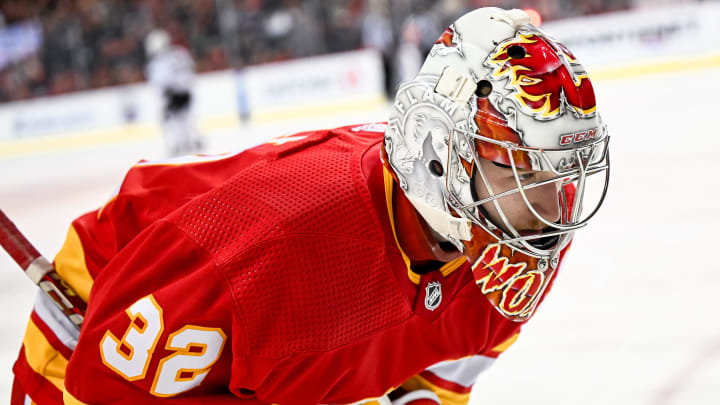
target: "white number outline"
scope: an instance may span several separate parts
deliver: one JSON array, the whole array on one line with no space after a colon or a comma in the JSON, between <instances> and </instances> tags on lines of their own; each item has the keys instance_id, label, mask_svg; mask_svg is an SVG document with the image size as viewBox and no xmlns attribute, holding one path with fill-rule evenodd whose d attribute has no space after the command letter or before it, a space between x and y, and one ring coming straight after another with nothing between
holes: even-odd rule
<instances>
[{"instance_id":1,"label":"white number outline","mask_svg":"<svg viewBox=\"0 0 720 405\"><path fill-rule=\"evenodd\" d=\"M170 397L194 388L201 384L209 372L211 368L220 357L226 340L226 334L219 328L212 328L193 325L186 325L175 332L168 337L165 348L176 352L163 358L159 363L151 389L151 394L160 397ZM214 347L208 347L212 342L207 341L214 336L206 335L207 338L205 343L191 341L183 346L174 343L174 340L188 331L199 331L217 335L220 339L220 343L214 342ZM203 368L185 368L179 367L175 364L177 359L184 357L203 357L207 355L211 360L206 362ZM158 385L162 379L174 378L169 384L191 382L177 391L170 393L161 393L158 389ZM193 373L191 377L180 377L183 372ZM201 351L195 352L191 351L193 347L200 347Z\"/></svg>"},{"instance_id":2,"label":"white number outline","mask_svg":"<svg viewBox=\"0 0 720 405\"><path fill-rule=\"evenodd\" d=\"M227 336L221 328L205 327L187 324L168 336L165 348L173 353L161 359L157 365L150 394L160 397L171 397L199 386L222 354ZM127 380L132 381L143 380L146 376L155 350L165 328L162 308L151 294L141 298L125 310L131 321L122 338L118 339L110 330L106 331L99 344L100 354L103 364ZM212 360L204 363L201 368L180 368L174 359L191 356L194 360L208 355ZM174 342L178 337L190 331L199 331L205 334L205 342L188 341L184 346ZM172 375L171 385L180 381L182 389L172 392L163 393L157 392L157 384ZM125 373L122 369L130 366L135 356L145 354L142 372ZM191 377L180 377L183 372L193 373ZM129 355L120 350L123 345L129 350ZM142 320L143 326L138 326L136 319ZM147 344L149 337L153 337L152 344ZM155 330L155 336L145 335ZM165 366L175 368L166 371ZM147 313L150 308L155 310L151 313ZM214 336L220 340L212 341ZM134 346L128 340L136 342ZM200 347L200 351L192 350ZM191 382L189 385L182 382Z\"/></svg>"},{"instance_id":3,"label":"white number outline","mask_svg":"<svg viewBox=\"0 0 720 405\"><path fill-rule=\"evenodd\" d=\"M128 380L133 381L144 379L147 373L150 361L164 328L163 310L151 294L138 300L125 310L130 319L130 323L121 339L117 338L111 331L107 330L99 344L102 362L108 367ZM127 374L120 369L130 366L136 354L145 357L143 368L141 372ZM150 345L134 345L127 341L146 341L150 335L146 336L146 332L151 334L153 329L158 329ZM150 314L146 313L144 317L141 312L145 304L147 299L157 312ZM124 345L131 351L127 355L119 349ZM137 318L143 322L143 326L139 328L136 322ZM160 325L154 325L154 321L156 317ZM114 357L115 353L122 357Z\"/></svg>"}]
</instances>

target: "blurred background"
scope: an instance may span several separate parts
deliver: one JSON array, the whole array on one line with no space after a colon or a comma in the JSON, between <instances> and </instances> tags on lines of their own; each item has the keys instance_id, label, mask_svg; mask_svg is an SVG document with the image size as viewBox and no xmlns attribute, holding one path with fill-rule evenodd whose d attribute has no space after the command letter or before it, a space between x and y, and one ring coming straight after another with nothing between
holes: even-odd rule
<instances>
[{"instance_id":1,"label":"blurred background","mask_svg":"<svg viewBox=\"0 0 720 405\"><path fill-rule=\"evenodd\" d=\"M193 0L42 0L0 0L0 206L48 258L58 252L71 219L103 204L122 180L126 170L141 159L165 159L169 154L163 135L167 121L167 95L149 84L147 39L155 29L167 32L171 46L186 50L192 60L193 79L184 80L193 97L189 110L206 154L234 151L297 131L386 120L397 84L414 76L428 50L451 21L469 9L484 6L527 9L541 28L568 46L589 71L601 113L610 130L612 168L610 190L604 206L587 229L579 233L554 288L515 345L477 382L470 404L564 404L720 405L720 323L717 319L720 262L716 257L720 182L711 173L719 149L717 99L720 89L720 1L583 0L495 1L461 0ZM0 255L0 402L9 397L12 371L36 290L6 254Z\"/></svg>"},{"instance_id":2,"label":"blurred background","mask_svg":"<svg viewBox=\"0 0 720 405\"><path fill-rule=\"evenodd\" d=\"M124 84L143 82L147 57L143 50L143 40L152 29L161 28L169 32L173 41L188 48L196 61L198 73L237 68L251 65L371 47L381 51L389 76L388 82L395 84L398 72L393 68L397 62L395 55L402 43L412 42L424 55L448 24L467 10L490 5L505 8L533 8L547 21L627 9L645 5L656 6L664 1L634 0L522 0L518 1L448 0L338 0L332 1L310 0L147 0L3 0L0 4L0 79L0 103Z\"/></svg>"}]
</instances>

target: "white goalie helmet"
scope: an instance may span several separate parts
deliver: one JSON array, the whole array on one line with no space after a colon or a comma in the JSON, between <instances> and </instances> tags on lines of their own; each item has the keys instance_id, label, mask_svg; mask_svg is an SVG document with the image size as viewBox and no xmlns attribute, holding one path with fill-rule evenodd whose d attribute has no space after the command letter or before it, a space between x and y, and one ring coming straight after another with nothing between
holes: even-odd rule
<instances>
[{"instance_id":1,"label":"white goalie helmet","mask_svg":"<svg viewBox=\"0 0 720 405\"><path fill-rule=\"evenodd\" d=\"M146 55L150 57L167 50L171 44L171 38L169 34L165 30L159 29L153 29L146 37L144 43Z\"/></svg>"},{"instance_id":2,"label":"white goalie helmet","mask_svg":"<svg viewBox=\"0 0 720 405\"><path fill-rule=\"evenodd\" d=\"M609 174L608 134L596 109L594 91L586 72L567 48L531 24L529 16L524 11L481 8L464 15L448 28L436 42L415 79L399 87L385 134L386 162L406 196L434 232L460 249L471 262L478 284L502 314L514 320L526 320L540 300L576 230L586 225L601 205L607 190ZM531 213L547 227L542 233L524 235L513 227L500 205L502 198L520 195ZM561 220L544 218L534 207L527 195L528 190L554 182L559 183ZM517 188L494 193L479 160L484 159L512 169ZM487 271L493 271L494 277L507 268L493 269L504 257L505 265L523 268L489 287ZM533 183L522 181L518 174L522 169L552 173L552 178ZM601 179L595 199L589 204L586 198L586 182L591 176ZM479 200L473 185L484 184L490 196ZM488 204L495 206L499 218L491 219L484 208Z\"/></svg>"}]
</instances>

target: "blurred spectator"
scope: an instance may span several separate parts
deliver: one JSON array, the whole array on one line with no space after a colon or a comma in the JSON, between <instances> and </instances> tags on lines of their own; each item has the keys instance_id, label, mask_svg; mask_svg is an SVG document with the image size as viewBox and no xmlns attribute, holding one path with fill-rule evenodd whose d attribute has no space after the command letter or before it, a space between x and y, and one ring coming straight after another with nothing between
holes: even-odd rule
<instances>
[{"instance_id":1,"label":"blurred spectator","mask_svg":"<svg viewBox=\"0 0 720 405\"><path fill-rule=\"evenodd\" d=\"M416 76L424 60L424 55L421 50L421 43L422 35L419 28L412 19L408 19L405 24L403 24L394 63L395 69L394 73L395 83L398 84L410 81Z\"/></svg>"},{"instance_id":2,"label":"blurred spectator","mask_svg":"<svg viewBox=\"0 0 720 405\"><path fill-rule=\"evenodd\" d=\"M193 83L195 75L195 64L190 54L186 48L172 43L170 35L165 30L155 29L149 33L145 40L145 50L149 60L146 71L147 79L158 91L163 100L161 117L164 140L168 156L175 156L198 153L202 150L203 143L196 126L192 109L193 101Z\"/></svg>"},{"instance_id":3,"label":"blurred spectator","mask_svg":"<svg viewBox=\"0 0 720 405\"><path fill-rule=\"evenodd\" d=\"M385 87L386 93L389 97L394 93L392 80L393 72L393 62L395 50L393 35L392 22L390 15L390 7L387 0L370 0L368 4L368 9L363 19L362 26L362 45L365 47L375 49L379 51L381 55L383 64L383 69L385 76Z\"/></svg>"},{"instance_id":4,"label":"blurred spectator","mask_svg":"<svg viewBox=\"0 0 720 405\"><path fill-rule=\"evenodd\" d=\"M394 70L397 76L387 75L388 90L395 85L409 66L390 67L396 54L420 52L420 59L430 48L446 25L465 10L488 5L509 8L536 8L546 20L628 8L641 0L337 0L331 2L318 0L1 0L0 5L0 33L30 22L41 28L39 46L17 58L0 65L0 102L138 82L143 81L143 66L148 62L141 42L155 28L164 29L172 35L173 41L186 47L195 59L198 73L280 60L367 47L378 49L382 54L388 74Z\"/></svg>"}]
</instances>

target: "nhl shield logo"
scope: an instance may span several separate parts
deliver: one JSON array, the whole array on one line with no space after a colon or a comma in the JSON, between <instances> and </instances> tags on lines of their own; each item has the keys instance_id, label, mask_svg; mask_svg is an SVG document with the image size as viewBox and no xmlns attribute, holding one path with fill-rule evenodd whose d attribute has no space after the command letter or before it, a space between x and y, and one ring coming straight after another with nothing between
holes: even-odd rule
<instances>
[{"instance_id":1,"label":"nhl shield logo","mask_svg":"<svg viewBox=\"0 0 720 405\"><path fill-rule=\"evenodd\" d=\"M435 310L440 304L442 300L442 295L441 284L438 282L430 282L426 287L425 307L431 311Z\"/></svg>"}]
</instances>

